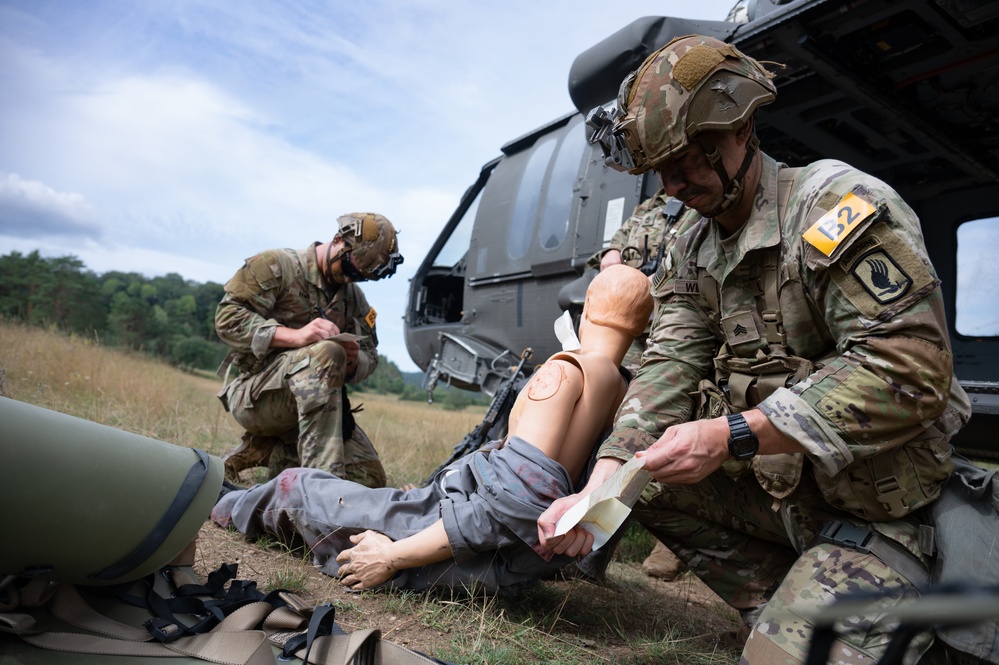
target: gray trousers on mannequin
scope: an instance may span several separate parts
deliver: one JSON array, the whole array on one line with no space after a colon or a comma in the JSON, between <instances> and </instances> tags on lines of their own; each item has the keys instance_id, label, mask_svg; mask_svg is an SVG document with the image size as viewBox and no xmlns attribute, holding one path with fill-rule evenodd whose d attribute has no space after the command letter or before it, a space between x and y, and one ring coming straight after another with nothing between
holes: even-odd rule
<instances>
[{"instance_id":1,"label":"gray trousers on mannequin","mask_svg":"<svg viewBox=\"0 0 999 665\"><path fill-rule=\"evenodd\" d=\"M231 492L219 500L211 517L220 526L233 526L250 538L269 533L287 542L297 541L308 547L322 573L337 577L339 566L334 557L351 546L349 536L371 529L396 540L414 535L442 518L454 559L399 572L384 586L419 590L432 587L481 588L489 592L516 591L534 584L538 579L565 566L571 559L560 555L545 559L538 548L536 519L555 499L575 491L565 468L522 439L513 436L504 447L488 452L474 452L440 471L429 486L406 491L392 488L372 489L316 469L290 468L269 482L244 491Z\"/></svg>"}]
</instances>

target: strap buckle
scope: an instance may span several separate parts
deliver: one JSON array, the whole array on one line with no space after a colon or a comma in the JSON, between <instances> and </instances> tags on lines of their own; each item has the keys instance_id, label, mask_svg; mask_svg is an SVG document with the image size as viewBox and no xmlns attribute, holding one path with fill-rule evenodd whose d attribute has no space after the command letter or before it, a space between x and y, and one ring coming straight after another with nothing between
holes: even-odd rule
<instances>
[{"instance_id":1,"label":"strap buckle","mask_svg":"<svg viewBox=\"0 0 999 665\"><path fill-rule=\"evenodd\" d=\"M890 516L898 518L904 516L908 511L908 507L905 501L906 492L900 485L895 476L893 475L886 478L875 478L875 487L877 491L877 498L882 504L885 510Z\"/></svg>"},{"instance_id":2,"label":"strap buckle","mask_svg":"<svg viewBox=\"0 0 999 665\"><path fill-rule=\"evenodd\" d=\"M871 550L867 547L875 533L869 529L858 527L850 523L837 520L830 520L823 527L817 537L818 542L831 544L851 549L864 554L870 553Z\"/></svg>"}]
</instances>

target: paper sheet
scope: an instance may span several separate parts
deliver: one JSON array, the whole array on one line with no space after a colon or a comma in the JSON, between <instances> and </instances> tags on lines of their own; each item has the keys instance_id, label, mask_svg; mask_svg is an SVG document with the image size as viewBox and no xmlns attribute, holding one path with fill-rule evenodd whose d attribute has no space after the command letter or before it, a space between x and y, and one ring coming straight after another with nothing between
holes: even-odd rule
<instances>
[{"instance_id":1,"label":"paper sheet","mask_svg":"<svg viewBox=\"0 0 999 665\"><path fill-rule=\"evenodd\" d=\"M595 490L563 515L556 524L554 535L561 536L577 525L593 534L594 538L592 549L596 550L604 544L625 521L650 480L651 476L643 468L644 458L634 458L624 465Z\"/></svg>"},{"instance_id":2,"label":"paper sheet","mask_svg":"<svg viewBox=\"0 0 999 665\"><path fill-rule=\"evenodd\" d=\"M562 316L555 320L554 325L554 329L557 339L560 341L563 351L574 351L581 348L581 344L576 334L571 316L569 312L565 311Z\"/></svg>"},{"instance_id":3,"label":"paper sheet","mask_svg":"<svg viewBox=\"0 0 999 665\"><path fill-rule=\"evenodd\" d=\"M335 335L331 336L326 339L340 342L351 342L358 341L364 338L364 336L351 333L342 332Z\"/></svg>"}]
</instances>

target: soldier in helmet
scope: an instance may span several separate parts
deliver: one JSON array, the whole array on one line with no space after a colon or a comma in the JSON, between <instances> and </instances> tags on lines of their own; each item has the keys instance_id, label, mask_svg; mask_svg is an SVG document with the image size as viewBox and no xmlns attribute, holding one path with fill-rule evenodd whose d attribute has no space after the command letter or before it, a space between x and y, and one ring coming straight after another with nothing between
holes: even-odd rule
<instances>
[{"instance_id":1,"label":"soldier in helmet","mask_svg":"<svg viewBox=\"0 0 999 665\"><path fill-rule=\"evenodd\" d=\"M226 476L235 481L241 470L255 466L297 466L317 468L371 487L384 487L387 478L371 441L354 421L344 384L363 381L377 366L375 314L357 283L390 277L402 261L395 228L384 216L372 213L351 213L338 218L338 233L327 243L315 242L304 250L276 249L251 256L225 285L225 294L216 311L216 333L232 349L219 372L228 378L218 397L246 431L239 445L224 456Z\"/></svg>"},{"instance_id":2,"label":"soldier in helmet","mask_svg":"<svg viewBox=\"0 0 999 665\"><path fill-rule=\"evenodd\" d=\"M623 82L615 113L605 116L594 138L604 146L608 163L635 174L655 170L668 194L684 201L689 228L681 234L651 281L656 307L644 361L618 412L614 430L601 446L591 479L581 493L560 499L539 519L539 537L545 547L558 518L632 456L642 456L656 483L633 514L752 626L743 656L745 663L804 663L812 628L807 617L816 605L854 591L881 591L886 606L917 596L927 581L932 547L918 510L936 500L953 470L950 440L970 416L969 400L954 376L940 283L929 260L915 214L890 186L837 160L825 160L791 169L759 150L753 122L758 108L777 97L770 71L729 44L697 35L678 38L653 54ZM865 623L863 630L844 633L833 653L843 663L874 663L886 649L892 626ZM547 546L555 553L586 554L591 536L578 528ZM910 644L909 663L931 650L932 637L923 634Z\"/></svg>"}]
</instances>

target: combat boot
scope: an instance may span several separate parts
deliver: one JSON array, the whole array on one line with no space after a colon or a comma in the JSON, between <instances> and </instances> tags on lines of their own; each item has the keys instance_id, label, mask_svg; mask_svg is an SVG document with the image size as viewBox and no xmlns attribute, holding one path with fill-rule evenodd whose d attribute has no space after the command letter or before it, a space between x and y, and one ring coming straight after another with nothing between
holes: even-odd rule
<instances>
[{"instance_id":1,"label":"combat boot","mask_svg":"<svg viewBox=\"0 0 999 665\"><path fill-rule=\"evenodd\" d=\"M244 469L267 465L272 451L275 445L282 443L281 439L271 436L255 435L248 432L243 434L239 445L225 454L222 458L224 466L224 475L226 479L235 482L239 482L239 473Z\"/></svg>"},{"instance_id":2,"label":"combat boot","mask_svg":"<svg viewBox=\"0 0 999 665\"><path fill-rule=\"evenodd\" d=\"M668 581L675 580L680 574L686 570L685 564L670 550L657 540L654 549L645 560L642 565L643 572L649 576Z\"/></svg>"}]
</instances>

